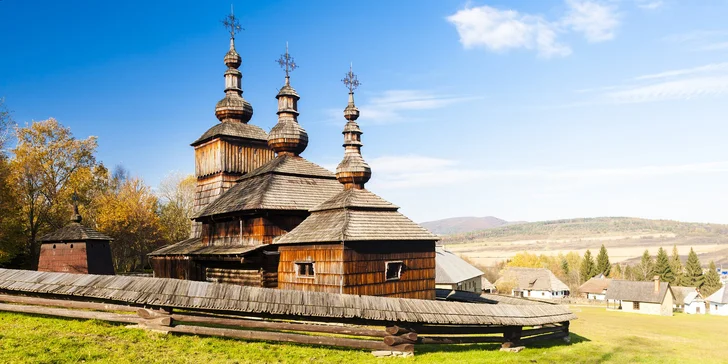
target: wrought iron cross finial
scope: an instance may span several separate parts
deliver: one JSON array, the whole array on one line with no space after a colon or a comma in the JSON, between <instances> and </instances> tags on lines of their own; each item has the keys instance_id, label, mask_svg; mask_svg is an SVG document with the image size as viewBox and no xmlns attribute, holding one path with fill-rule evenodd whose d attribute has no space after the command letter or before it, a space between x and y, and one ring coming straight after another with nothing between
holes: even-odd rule
<instances>
[{"instance_id":1,"label":"wrought iron cross finial","mask_svg":"<svg viewBox=\"0 0 728 364\"><path fill-rule=\"evenodd\" d=\"M234 16L233 7L231 3L231 13L227 16L221 21L225 28L229 30L231 38L234 39L236 33L240 32L241 30L245 30L241 26L239 20Z\"/></svg>"},{"instance_id":2,"label":"wrought iron cross finial","mask_svg":"<svg viewBox=\"0 0 728 364\"><path fill-rule=\"evenodd\" d=\"M349 90L352 94L356 88L357 89L361 84L358 79L357 74L356 76L353 72L353 62L350 66L350 70L346 75L346 76L342 81Z\"/></svg>"},{"instance_id":3,"label":"wrought iron cross finial","mask_svg":"<svg viewBox=\"0 0 728 364\"><path fill-rule=\"evenodd\" d=\"M288 42L286 42L286 53L279 58L279 59L275 61L285 70L286 75L287 79L289 77L289 73L298 68L297 64L295 62L293 57L291 57L288 51Z\"/></svg>"}]
</instances>

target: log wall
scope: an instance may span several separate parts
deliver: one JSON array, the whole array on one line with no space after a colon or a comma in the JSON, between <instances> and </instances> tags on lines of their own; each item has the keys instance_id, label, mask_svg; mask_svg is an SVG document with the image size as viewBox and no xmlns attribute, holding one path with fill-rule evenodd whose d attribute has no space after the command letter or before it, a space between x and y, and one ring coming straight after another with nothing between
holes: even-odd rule
<instances>
[{"instance_id":1,"label":"log wall","mask_svg":"<svg viewBox=\"0 0 728 364\"><path fill-rule=\"evenodd\" d=\"M194 261L182 256L150 256L149 259L156 277L161 278L168 278L183 279L197 281L203 281L206 279L205 274L205 267Z\"/></svg>"},{"instance_id":2,"label":"log wall","mask_svg":"<svg viewBox=\"0 0 728 364\"><path fill-rule=\"evenodd\" d=\"M202 233L203 244L210 246L230 246L234 245L253 246L272 243L273 239L289 231L302 222L305 216L291 215L276 215L265 217L242 217L220 221L210 222L203 224L202 229Z\"/></svg>"},{"instance_id":3,"label":"log wall","mask_svg":"<svg viewBox=\"0 0 728 364\"><path fill-rule=\"evenodd\" d=\"M435 253L434 242L370 242L350 243L343 244L328 244L279 246L280 258L278 269L279 288L296 290L407 298L435 299ZM386 265L390 261L402 261L406 267L398 280L387 280L385 275ZM314 277L302 277L297 275L295 262L313 262L315 271Z\"/></svg>"}]
</instances>

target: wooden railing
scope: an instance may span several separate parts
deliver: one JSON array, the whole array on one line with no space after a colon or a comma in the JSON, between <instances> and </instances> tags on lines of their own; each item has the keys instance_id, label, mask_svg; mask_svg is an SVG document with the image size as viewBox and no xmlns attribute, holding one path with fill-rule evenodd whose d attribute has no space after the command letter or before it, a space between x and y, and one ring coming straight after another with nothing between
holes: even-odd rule
<instances>
[{"instance_id":1,"label":"wooden railing","mask_svg":"<svg viewBox=\"0 0 728 364\"><path fill-rule=\"evenodd\" d=\"M0 294L0 311L37 314L82 319L94 319L115 322L139 324L139 327L176 333L295 343L408 353L413 353L416 344L432 344L501 343L504 348L519 346L541 340L562 339L568 342L569 332L569 322L533 327L485 325L444 325L393 323L382 326L380 322L369 325L364 321L355 323L332 320L327 323L240 316L190 309L183 310L157 307L146 307L80 300L59 299L55 297L42 297Z\"/></svg>"}]
</instances>

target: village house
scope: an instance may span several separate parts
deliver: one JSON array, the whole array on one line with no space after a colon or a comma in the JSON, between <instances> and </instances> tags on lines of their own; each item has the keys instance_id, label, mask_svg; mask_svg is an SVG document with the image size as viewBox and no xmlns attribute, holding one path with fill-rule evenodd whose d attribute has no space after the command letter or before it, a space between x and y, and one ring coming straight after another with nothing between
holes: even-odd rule
<instances>
[{"instance_id":1,"label":"village house","mask_svg":"<svg viewBox=\"0 0 728 364\"><path fill-rule=\"evenodd\" d=\"M706 309L704 297L696 290L686 295L683 301L683 312L687 314L706 314Z\"/></svg>"},{"instance_id":2,"label":"village house","mask_svg":"<svg viewBox=\"0 0 728 364\"><path fill-rule=\"evenodd\" d=\"M714 315L728 316L728 289L726 289L725 283L720 289L705 299L709 306L708 313Z\"/></svg>"},{"instance_id":3,"label":"village house","mask_svg":"<svg viewBox=\"0 0 728 364\"><path fill-rule=\"evenodd\" d=\"M95 230L81 224L82 218L78 211L77 198L74 193L73 200L73 212L69 224L53 232L43 236L38 240L41 244L38 265L38 271L86 274L115 275L113 264L110 243L113 239Z\"/></svg>"},{"instance_id":4,"label":"village house","mask_svg":"<svg viewBox=\"0 0 728 364\"><path fill-rule=\"evenodd\" d=\"M589 300L603 301L606 300L606 294L612 279L607 278L603 275L599 275L591 278L579 287L579 291L583 296Z\"/></svg>"},{"instance_id":5,"label":"village house","mask_svg":"<svg viewBox=\"0 0 728 364\"><path fill-rule=\"evenodd\" d=\"M675 286L671 286L672 293L675 299L673 303L673 307L676 311L680 311L684 312L686 307L686 300L690 297L690 302L694 304L698 302L695 301L702 298L697 295L691 295L697 292L697 287ZM693 305L692 310L697 309Z\"/></svg>"},{"instance_id":6,"label":"village house","mask_svg":"<svg viewBox=\"0 0 728 364\"><path fill-rule=\"evenodd\" d=\"M660 282L659 276L655 276L653 281L636 281L612 280L606 295L608 302L608 309L616 309L625 312L632 312L656 315L672 316L673 312L673 303L675 299L668 282Z\"/></svg>"},{"instance_id":7,"label":"village house","mask_svg":"<svg viewBox=\"0 0 728 364\"><path fill-rule=\"evenodd\" d=\"M440 247L436 247L436 273L435 278L436 288L480 293L486 289L490 290L492 286L488 280L483 277L483 272L455 254Z\"/></svg>"},{"instance_id":8,"label":"village house","mask_svg":"<svg viewBox=\"0 0 728 364\"><path fill-rule=\"evenodd\" d=\"M398 212L398 207L363 188L372 171L361 155L361 130L357 122L359 111L354 102L354 91L360 84L351 69L343 81L349 89L349 100L344 112L344 157L334 173L301 157L308 144L308 134L298 122L298 102L301 98L290 83L290 74L297 66L287 50L278 62L285 71L285 82L276 96L278 103L278 122L268 133L251 123L253 108L242 96L241 58L235 47L235 26L230 26L230 47L225 57L225 96L216 106L215 113L219 121L192 144L195 150L195 172L197 179L193 228L190 238L154 251L148 255L156 277L209 281L274 288L427 299L435 299L435 244L437 237ZM231 14L228 23L236 23Z\"/></svg>"},{"instance_id":9,"label":"village house","mask_svg":"<svg viewBox=\"0 0 728 364\"><path fill-rule=\"evenodd\" d=\"M503 274L495 283L496 287L500 287L509 286L513 287L509 292L512 296L545 299L563 298L569 296L570 292L568 286L557 278L550 270L543 268L530 268L512 267L504 270Z\"/></svg>"}]
</instances>

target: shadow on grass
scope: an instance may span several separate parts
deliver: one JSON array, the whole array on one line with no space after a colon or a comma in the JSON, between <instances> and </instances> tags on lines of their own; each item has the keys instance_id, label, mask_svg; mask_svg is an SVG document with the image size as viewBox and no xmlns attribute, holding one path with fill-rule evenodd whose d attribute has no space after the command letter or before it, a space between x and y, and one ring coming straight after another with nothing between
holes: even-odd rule
<instances>
[{"instance_id":1,"label":"shadow on grass","mask_svg":"<svg viewBox=\"0 0 728 364\"><path fill-rule=\"evenodd\" d=\"M485 350L496 351L500 349L501 345L500 343L479 343L475 344L439 344L415 345L415 352L421 354L425 353L446 352L458 352L481 351ZM574 333L570 333L570 343L565 343L563 339L556 339L533 342L525 345L528 348L542 348L563 347L584 342L590 342L590 339Z\"/></svg>"}]
</instances>

